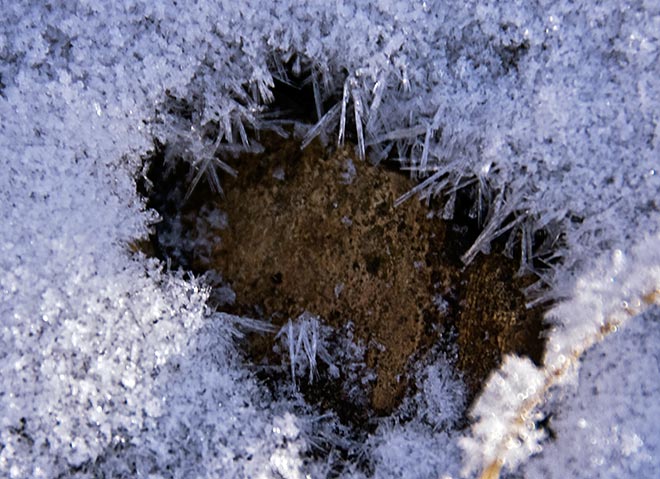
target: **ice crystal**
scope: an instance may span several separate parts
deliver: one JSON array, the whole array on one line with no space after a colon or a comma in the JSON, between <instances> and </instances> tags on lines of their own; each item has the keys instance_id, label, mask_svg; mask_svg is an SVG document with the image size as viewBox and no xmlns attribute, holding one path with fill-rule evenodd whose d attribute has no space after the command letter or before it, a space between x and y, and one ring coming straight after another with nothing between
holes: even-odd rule
<instances>
[{"instance_id":1,"label":"ice crystal","mask_svg":"<svg viewBox=\"0 0 660 479\"><path fill-rule=\"evenodd\" d=\"M319 317L305 313L294 321L290 320L279 331L276 338L280 338L288 357L292 380L295 385L296 377L307 375L309 384L313 382L317 369L317 357L325 363L330 369L331 375L337 376L339 370L332 362L330 355L325 346L326 337L329 331L329 327L320 325Z\"/></svg>"}]
</instances>

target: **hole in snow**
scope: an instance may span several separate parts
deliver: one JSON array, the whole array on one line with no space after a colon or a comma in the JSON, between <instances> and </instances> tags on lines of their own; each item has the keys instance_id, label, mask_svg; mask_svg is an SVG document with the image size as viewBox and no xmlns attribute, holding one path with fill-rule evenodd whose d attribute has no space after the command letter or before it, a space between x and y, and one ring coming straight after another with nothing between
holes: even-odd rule
<instances>
[{"instance_id":1,"label":"hole in snow","mask_svg":"<svg viewBox=\"0 0 660 479\"><path fill-rule=\"evenodd\" d=\"M395 208L394 201L415 185L405 175L362 163L349 148L332 150L315 141L302 152L298 141L266 133L261 139L265 152L243 155L230 165L239 172L237 176L222 175L223 196L201 183L185 203L187 165L182 162L164 168L164 148L152 159L151 180L156 186L149 202L163 217L152 243L155 254L195 273L215 272L209 278L216 288L211 300L219 310L269 321L279 330L305 313L316 316L337 332L351 322L355 341L365 346L365 371L360 380L365 401L351 401L320 360L316 385L299 378L299 387L312 399L349 420L361 420L374 414L390 414L407 391L407 367L440 341L458 346L456 362L473 396L505 352L526 354L539 362L543 351L541 309L526 309L522 290L536 279L529 276L518 277L518 263L500 254L480 255L466 268L459 259L479 233L469 212L472 201L468 192L458 198L454 223L441 220L433 211L440 206L411 200ZM267 336L256 335L244 344L247 353L264 378L275 375L273 366L290 360L275 334ZM357 171L351 184L341 180L349 161ZM277 380L290 380L291 372L282 366ZM370 370L376 377L367 380ZM345 410L360 406L365 410ZM326 384L319 384L325 374Z\"/></svg>"},{"instance_id":2,"label":"hole in snow","mask_svg":"<svg viewBox=\"0 0 660 479\"><path fill-rule=\"evenodd\" d=\"M315 100L311 83L286 81L277 81L276 93L274 130L289 133L294 139L262 131L255 134L264 151L227 158L210 185L201 180L189 195L190 180L196 176L188 160L177 159L176 148L160 144L148 162L151 187L141 190L163 218L150 241L135 246L162 259L173 268L183 268L206 277L213 287L210 302L217 310L270 322L274 333L249 334L242 344L247 361L276 398L300 391L308 404L322 411L333 411L348 429L341 429L359 443L377 426L376 418L396 411L404 397L413 395L420 388L411 372L438 354L448 359L464 377L469 405L491 371L499 365L504 354L514 352L540 362L544 347L541 306L528 309L523 291L539 278L520 274L518 263L501 253L516 251L505 239L493 241L490 255L480 254L466 267L460 259L480 235L479 222L486 213L477 210L477 190L466 186L455 197L453 221L442 220L446 207L434 199L424 205L413 198L395 207L395 201L416 185L386 160L378 168L356 158L354 147L336 148L325 146L317 139L301 150L301 141L291 134L302 122L313 123L331 105ZM544 243L542 233L532 241ZM405 420L405 412L398 410L398 418Z\"/></svg>"}]
</instances>

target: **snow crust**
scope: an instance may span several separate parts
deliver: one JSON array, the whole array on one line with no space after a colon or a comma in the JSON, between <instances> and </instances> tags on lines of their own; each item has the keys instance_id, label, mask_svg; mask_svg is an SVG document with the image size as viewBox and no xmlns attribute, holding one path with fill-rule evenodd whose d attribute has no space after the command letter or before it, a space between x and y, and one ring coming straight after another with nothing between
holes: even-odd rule
<instances>
[{"instance_id":1,"label":"snow crust","mask_svg":"<svg viewBox=\"0 0 660 479\"><path fill-rule=\"evenodd\" d=\"M208 291L198 279L163 271L162 265L129 251L128 243L145 235L156 219L136 190L136 179L143 175L141 157L152 148L154 138L176 144L202 174L219 187L214 168L226 168L213 154L259 148L248 127L278 129L277 122L259 115L264 103L271 101L274 82L297 74L313 83L319 124L307 131L308 138L332 130L358 137L358 150L376 162L392 152L423 182L416 193L447 195L450 216L454 190L470 184L478 184L484 233L465 259L486 250L492 238L503 232L523 234L523 266L551 245L563 261L548 276L551 298L571 297L577 277L594 284L603 279L589 275L598 258L618 248L625 258L640 244L627 267L630 287L597 290L594 302L640 297L657 286L658 249L658 229L659 65L660 5L654 1L554 2L313 1L245 2L100 2L83 0L62 2L3 2L0 29L0 379L0 471L4 477L323 477L332 466L305 457L318 433L316 413L270 397L242 363L232 341L240 331L240 321L207 310ZM657 420L658 314L655 308L597 346L584 359L578 385L550 405L556 438L541 443L544 451L521 469L525 477L650 477L657 476L660 436ZM464 461L451 420L461 395L461 384L438 379L420 390L428 391L412 422L384 422L364 448L376 477L456 477ZM589 329L599 307L577 311ZM532 242L539 228L550 232L548 245ZM561 344L583 340L572 328ZM428 426L430 415L443 416L442 427ZM348 466L343 476L365 474ZM324 112L322 102L334 99L334 105Z\"/></svg>"},{"instance_id":2,"label":"snow crust","mask_svg":"<svg viewBox=\"0 0 660 479\"><path fill-rule=\"evenodd\" d=\"M657 307L630 323L588 352L580 369L578 381L564 392L553 407L556 412L551 424L559 440L547 444L540 455L533 458L522 468L526 477L545 477L549 478L570 477L582 478L593 477L595 472L601 478L635 477L654 478L660 470L660 440L657 421L660 407L657 398L660 393L660 356L657 345L660 338L660 316Z\"/></svg>"}]
</instances>

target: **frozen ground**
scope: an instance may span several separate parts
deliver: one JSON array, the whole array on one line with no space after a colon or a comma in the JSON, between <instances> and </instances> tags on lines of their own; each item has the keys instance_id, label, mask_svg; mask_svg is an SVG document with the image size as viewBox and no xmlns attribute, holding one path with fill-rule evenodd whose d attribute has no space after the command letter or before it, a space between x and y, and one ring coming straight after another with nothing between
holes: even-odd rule
<instances>
[{"instance_id":1,"label":"frozen ground","mask_svg":"<svg viewBox=\"0 0 660 479\"><path fill-rule=\"evenodd\" d=\"M485 209L484 234L464 259L485 249L502 227L523 237L523 267L545 247L531 242L537 229L550 231L562 263L545 276L552 286L548 297L567 299L552 313L556 329L548 368L561 364L563 351L574 351L613 324L619 329L587 353L577 374L562 375L562 386L544 406L555 436L537 444L535 434L522 433L505 444L507 455L494 451L510 425L504 421L460 444L451 420L460 389L441 363L429 372L411 423L385 422L362 449L377 477L456 477L505 456L526 477L657 477L660 466L660 431L657 401L660 373L659 312L654 306L660 275L657 206L660 90L660 4L656 2L395 2L260 1L232 2L2 2L0 33L0 198L0 375L0 471L6 477L320 477L339 462L305 457L320 435L341 442L341 431L300 404L272 401L237 358L232 341L243 323L207 310L205 288L193 278L163 272L160 264L129 252L127 243L146 234L155 219L136 190L136 179L143 174L141 157L152 148L154 138L175 143L212 178L214 153L255 147L245 130L277 127L258 113L271 96L272 79L294 72L314 83L319 100L333 100L317 130L351 128L373 161L391 152L421 177L432 176L420 193L444 192L451 206L452 188L477 182ZM503 383L493 379L496 400L482 403L480 414L507 418L539 373L513 361L518 368ZM350 464L344 464L341 476L360 475Z\"/></svg>"}]
</instances>

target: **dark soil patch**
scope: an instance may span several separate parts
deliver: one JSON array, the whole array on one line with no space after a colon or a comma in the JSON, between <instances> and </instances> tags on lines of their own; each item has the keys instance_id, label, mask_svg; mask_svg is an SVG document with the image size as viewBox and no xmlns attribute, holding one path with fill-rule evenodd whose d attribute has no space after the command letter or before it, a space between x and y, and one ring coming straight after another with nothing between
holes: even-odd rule
<instances>
[{"instance_id":1,"label":"dark soil patch","mask_svg":"<svg viewBox=\"0 0 660 479\"><path fill-rule=\"evenodd\" d=\"M332 151L315 142L301 152L298 142L271 135L263 138L265 153L240 156L232 164L239 176L222 176L224 195L217 195L201 184L184 204L186 166L165 171L158 156L154 157L151 178L156 186L151 203L165 219L154 242L155 253L199 274L212 269L222 276L217 285L230 286L237 296L233 303L218 306L228 312L266 319L278 327L306 312L319 316L328 324L340 330L349 320L354 324L355 337L367 345L366 364L376 372L376 380L370 385L368 409L378 414L389 414L399 403L408 385L406 373L411 360L420 359L438 340L458 345L457 365L463 373L472 396L478 392L490 371L499 365L503 354L516 352L540 362L543 351L541 308L526 309L522 289L536 278L516 276L517 262L499 254L480 255L467 268L459 260L476 236L476 225L444 222L428 206L412 199L395 208L394 201L415 185L403 174L360 162L349 147ZM356 407L329 382L324 388L310 388L309 399L339 411ZM256 336L245 347L256 364L273 362L274 336ZM346 417L364 418L363 412L344 411Z\"/></svg>"}]
</instances>

